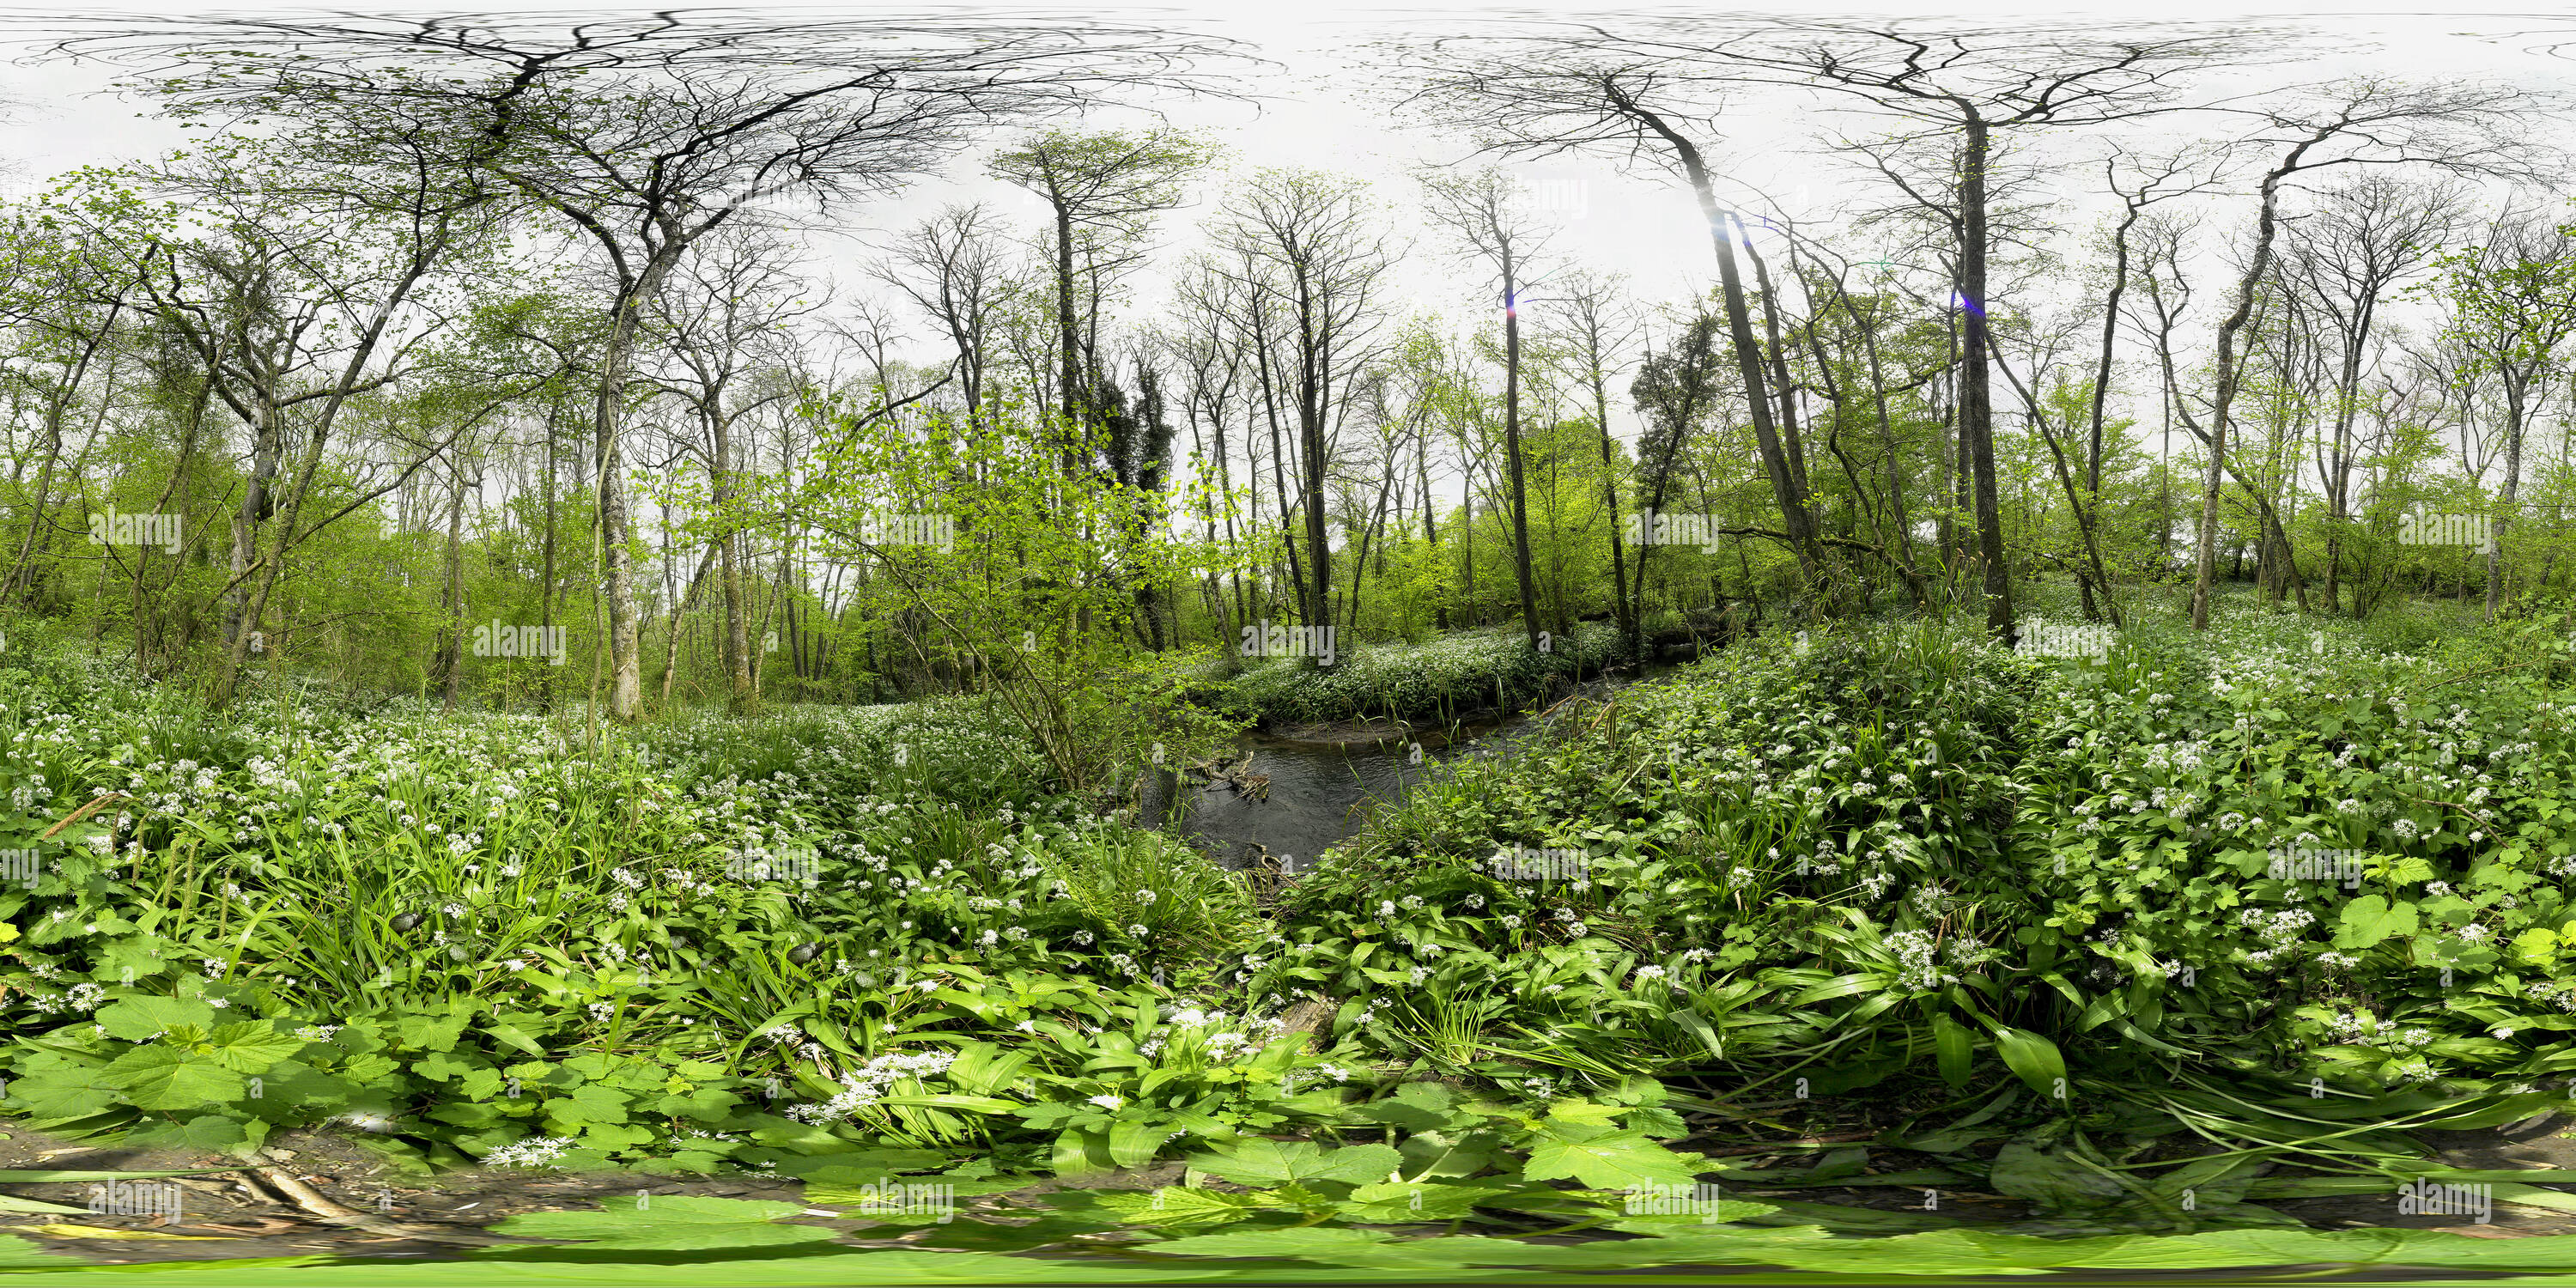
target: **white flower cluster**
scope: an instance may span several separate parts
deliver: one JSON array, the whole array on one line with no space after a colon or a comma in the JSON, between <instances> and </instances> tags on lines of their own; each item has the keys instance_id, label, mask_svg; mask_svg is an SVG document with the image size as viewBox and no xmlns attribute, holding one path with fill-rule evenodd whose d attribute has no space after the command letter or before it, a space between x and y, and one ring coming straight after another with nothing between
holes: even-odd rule
<instances>
[{"instance_id":1,"label":"white flower cluster","mask_svg":"<svg viewBox=\"0 0 2576 1288\"><path fill-rule=\"evenodd\" d=\"M93 1011L107 1000L103 987L93 983L78 983L65 993L57 995L28 994L27 1003L44 1014L85 1013Z\"/></svg>"},{"instance_id":2,"label":"white flower cluster","mask_svg":"<svg viewBox=\"0 0 2576 1288\"><path fill-rule=\"evenodd\" d=\"M1884 941L1899 963L1898 986L1913 991L1930 991L1958 982L1956 976L1941 972L1936 963L1937 942L1931 932L1920 930L1901 930L1887 934Z\"/></svg>"},{"instance_id":3,"label":"white flower cluster","mask_svg":"<svg viewBox=\"0 0 2576 1288\"><path fill-rule=\"evenodd\" d=\"M896 1053L875 1058L859 1069L843 1075L844 1090L822 1105L802 1105L789 1108L787 1117L818 1125L843 1122L856 1112L879 1102L888 1086L903 1079L926 1077L944 1072L956 1059L952 1052L924 1052L920 1053Z\"/></svg>"},{"instance_id":4,"label":"white flower cluster","mask_svg":"<svg viewBox=\"0 0 2576 1288\"><path fill-rule=\"evenodd\" d=\"M529 1137L497 1148L482 1158L481 1163L487 1167L534 1168L548 1166L558 1160L577 1143L571 1138L545 1137Z\"/></svg>"}]
</instances>

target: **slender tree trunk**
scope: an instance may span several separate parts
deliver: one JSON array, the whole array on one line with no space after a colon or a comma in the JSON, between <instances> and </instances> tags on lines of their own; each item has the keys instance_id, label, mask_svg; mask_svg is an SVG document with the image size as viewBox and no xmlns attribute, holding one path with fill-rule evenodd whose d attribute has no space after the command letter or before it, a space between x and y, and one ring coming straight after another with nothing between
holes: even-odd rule
<instances>
[{"instance_id":1,"label":"slender tree trunk","mask_svg":"<svg viewBox=\"0 0 2576 1288\"><path fill-rule=\"evenodd\" d=\"M1988 632L2010 647L2018 644L2009 566L2004 547L1993 442L1989 368L1988 291L1988 245L1986 168L1990 150L1988 126L1972 109L1966 113L1962 161L1957 190L1960 220L1960 309L1962 313L1963 356L1960 371L1960 414L1963 439L1973 483Z\"/></svg>"},{"instance_id":2,"label":"slender tree trunk","mask_svg":"<svg viewBox=\"0 0 2576 1288\"><path fill-rule=\"evenodd\" d=\"M2521 470L2526 412L2527 380L2518 379L2508 370L2504 379L2507 398L2507 428L2504 478L2499 497L2500 505L2490 524L2488 541L2485 548L2485 621L2492 624L2496 618L2502 594L2502 545L2518 494Z\"/></svg>"},{"instance_id":3,"label":"slender tree trunk","mask_svg":"<svg viewBox=\"0 0 2576 1288\"><path fill-rule=\"evenodd\" d=\"M462 458L451 461L451 494L447 515L444 570L447 617L440 664L444 680L444 710L454 712L460 699L466 625L463 571L462 524L466 485Z\"/></svg>"},{"instance_id":4,"label":"slender tree trunk","mask_svg":"<svg viewBox=\"0 0 2576 1288\"><path fill-rule=\"evenodd\" d=\"M1790 466L1775 427L1763 372L1761 350L1752 332L1746 296L1736 262L1729 226L1731 216L1716 199L1710 174L1696 145L1656 114L1625 97L1615 86L1604 84L1613 105L1664 139L1681 163L1711 233L1718 260L1724 306L1758 446L1804 579L1812 584L1821 571L1799 484Z\"/></svg>"},{"instance_id":5,"label":"slender tree trunk","mask_svg":"<svg viewBox=\"0 0 2576 1288\"><path fill-rule=\"evenodd\" d=\"M2263 178L2254 252L2238 286L2234 306L2217 331L2217 382L2208 437L2209 461L2204 474L2201 525L2191 612L2193 629L2207 630L2210 592L2215 573L2218 500L2225 464L2230 414L2241 382L2235 354L2236 338L2251 316L2260 283L2270 269L2277 226L2278 192L2281 181L2296 169L2313 140L2294 147L2281 165L2268 172Z\"/></svg>"},{"instance_id":6,"label":"slender tree trunk","mask_svg":"<svg viewBox=\"0 0 2576 1288\"><path fill-rule=\"evenodd\" d=\"M1516 266L1507 248L1501 257L1506 309L1505 326L1505 421L1504 432L1509 480L1515 567L1527 643L1534 654L1541 647L1528 527L1523 462L1520 447L1520 337L1517 317Z\"/></svg>"},{"instance_id":7,"label":"slender tree trunk","mask_svg":"<svg viewBox=\"0 0 2576 1288\"><path fill-rule=\"evenodd\" d=\"M666 242L648 260L641 274L616 303L601 357L601 369L593 420L598 494L598 522L605 589L609 662L608 710L615 720L633 721L640 709L640 631L628 540L630 518L624 489L621 432L634 343L644 312L654 304L672 266L684 247Z\"/></svg>"},{"instance_id":8,"label":"slender tree trunk","mask_svg":"<svg viewBox=\"0 0 2576 1288\"><path fill-rule=\"evenodd\" d=\"M1631 641L1632 651L1640 651L1637 609L1630 595L1626 578L1626 561L1619 508L1615 445L1607 421L1606 377L1600 351L1600 339L1597 332L1590 337L1591 360L1589 370L1597 426L1604 503L1608 519L1608 538L1613 560L1614 613L1620 634Z\"/></svg>"},{"instance_id":9,"label":"slender tree trunk","mask_svg":"<svg viewBox=\"0 0 2576 1288\"><path fill-rule=\"evenodd\" d=\"M702 587L718 561L721 542L710 542L684 593L674 604L670 613L663 670L660 684L661 702L666 709L671 699L683 634L682 626L686 613L695 605Z\"/></svg>"}]
</instances>

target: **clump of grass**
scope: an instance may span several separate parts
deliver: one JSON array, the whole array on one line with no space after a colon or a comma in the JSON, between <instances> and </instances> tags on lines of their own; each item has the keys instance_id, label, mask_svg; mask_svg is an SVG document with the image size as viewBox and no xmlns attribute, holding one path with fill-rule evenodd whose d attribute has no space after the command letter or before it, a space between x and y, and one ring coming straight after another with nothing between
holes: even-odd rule
<instances>
[{"instance_id":1,"label":"clump of grass","mask_svg":"<svg viewBox=\"0 0 2576 1288\"><path fill-rule=\"evenodd\" d=\"M1162 833L1093 830L1045 853L1046 869L1095 934L1105 941L1131 946L1159 960L1199 958L1258 937L1252 896L1240 876L1222 870L1196 850Z\"/></svg>"}]
</instances>

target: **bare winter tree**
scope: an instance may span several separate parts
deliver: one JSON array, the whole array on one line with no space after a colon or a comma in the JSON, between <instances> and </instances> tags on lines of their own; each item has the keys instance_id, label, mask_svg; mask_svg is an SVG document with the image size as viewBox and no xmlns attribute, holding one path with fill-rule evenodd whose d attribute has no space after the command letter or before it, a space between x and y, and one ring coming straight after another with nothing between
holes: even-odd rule
<instances>
[{"instance_id":1,"label":"bare winter tree","mask_svg":"<svg viewBox=\"0 0 2576 1288\"><path fill-rule=\"evenodd\" d=\"M1009 291L1008 250L994 212L984 205L956 205L911 227L896 240L892 263L875 265L875 275L906 297L935 322L956 351L955 365L968 426L978 425L984 409L990 340Z\"/></svg>"},{"instance_id":2,"label":"bare winter tree","mask_svg":"<svg viewBox=\"0 0 2576 1288\"><path fill-rule=\"evenodd\" d=\"M2104 125L2172 108L2178 77L2233 57L2240 47L2222 36L2194 33L2141 37L2077 27L1969 28L1792 20L1712 40L1704 24L1666 23L1623 38L1622 45L1676 65L1688 59L1703 68L1696 74L1831 91L1955 141L1957 160L1951 204L1956 216L1955 288L1961 325L1958 409L1973 482L1988 629L2009 644L2017 631L1997 493L1990 390L1989 169L1998 134Z\"/></svg>"},{"instance_id":3,"label":"bare winter tree","mask_svg":"<svg viewBox=\"0 0 2576 1288\"><path fill-rule=\"evenodd\" d=\"M2352 485L2358 454L2355 438L2365 362L2378 321L2379 308L2394 286L2430 260L2460 227L2466 213L2465 190L2455 185L2415 182L2395 172L2369 171L2322 189L2283 247L2282 275L2288 285L2306 298L2329 326L2337 351L2329 375L2333 390L2331 427L2316 443L2316 465L2326 510L2324 608L2339 613L2344 530L2352 521Z\"/></svg>"},{"instance_id":4,"label":"bare winter tree","mask_svg":"<svg viewBox=\"0 0 2576 1288\"><path fill-rule=\"evenodd\" d=\"M1358 182L1307 171L1265 171L1223 206L1213 231L1244 291L1244 311L1278 330L1284 401L1294 414L1301 474L1305 552L1301 611L1307 625L1330 626L1330 553L1326 519L1326 481L1334 431L1343 419L1384 317L1382 281L1396 254L1394 238L1379 225L1377 210ZM1267 366L1271 358L1264 343L1256 361Z\"/></svg>"},{"instance_id":5,"label":"bare winter tree","mask_svg":"<svg viewBox=\"0 0 2576 1288\"><path fill-rule=\"evenodd\" d=\"M1539 651L1539 623L1527 521L1525 477L1521 439L1522 349L1519 310L1521 287L1532 277L1532 259L1543 250L1549 231L1511 176L1497 168L1452 174L1428 172L1421 176L1430 215L1491 269L1503 311L1505 384L1503 433L1516 574L1526 635L1532 653Z\"/></svg>"},{"instance_id":6,"label":"bare winter tree","mask_svg":"<svg viewBox=\"0 0 2576 1288\"><path fill-rule=\"evenodd\" d=\"M2259 181L2256 224L2229 312L2218 325L2215 382L2206 431L2196 431L2207 447L2191 614L2194 629L2207 629L2208 601L2216 570L2218 499L2226 472L2228 423L2243 379L2238 337L2252 317L2258 293L2273 266L2284 192L2305 175L2342 165L2418 165L2453 174L2532 175L2539 159L2526 141L2535 113L2549 104L2518 88L2463 81L2417 86L2379 77L2289 90L2267 107L2241 109L2257 115L2255 140L2277 149ZM2267 514L2267 521L2286 552L2277 518ZM2298 581L2294 561L2288 575Z\"/></svg>"},{"instance_id":7,"label":"bare winter tree","mask_svg":"<svg viewBox=\"0 0 2576 1288\"><path fill-rule=\"evenodd\" d=\"M1621 277L1579 268L1561 275L1551 288L1547 324L1558 348L1563 351L1575 377L1591 398L1601 464L1601 481L1613 570L1613 610L1621 633L1631 641L1632 650L1642 654L1641 623L1627 589L1626 554L1622 539L1615 440L1609 422L1609 384L1631 361L1621 356L1643 335L1643 320L1627 294Z\"/></svg>"},{"instance_id":8,"label":"bare winter tree","mask_svg":"<svg viewBox=\"0 0 2576 1288\"><path fill-rule=\"evenodd\" d=\"M793 363L787 328L824 307L802 278L791 247L751 225L735 225L701 242L697 252L684 259L657 303L660 328L668 338L668 370L654 375L651 382L686 404L699 432L682 443L706 468L725 626L722 643L732 709L741 714L754 706L752 649L745 571L742 465L746 454L741 422L760 410L794 398L801 390L783 375Z\"/></svg>"},{"instance_id":9,"label":"bare winter tree","mask_svg":"<svg viewBox=\"0 0 2576 1288\"><path fill-rule=\"evenodd\" d=\"M1067 425L1066 468L1097 454L1099 445L1088 441L1104 430L1113 394L1098 387L1104 368L1091 334L1112 279L1141 261L1153 218L1181 203L1183 180L1213 159L1213 149L1182 131L1167 128L1133 132L1047 131L993 157L987 173L1028 191L1046 205L1050 223L1046 241L1054 286L1058 413ZM1094 325L1084 326L1086 306Z\"/></svg>"},{"instance_id":10,"label":"bare winter tree","mask_svg":"<svg viewBox=\"0 0 2576 1288\"><path fill-rule=\"evenodd\" d=\"M162 243L138 279L138 293L202 364L215 396L252 430L251 478L233 522L231 580L223 589L226 639L208 700L217 708L230 704L254 647L265 649L261 623L292 547L340 514L309 523L305 511L335 427L355 400L383 388L437 327L418 305L433 284L493 232L498 207L487 184L425 163L436 137L408 118L363 150L325 129L300 130L280 153L254 161L235 151L160 171L156 182L207 203L198 213L212 235ZM243 180L252 165L292 169L293 180L265 185Z\"/></svg>"},{"instance_id":11,"label":"bare winter tree","mask_svg":"<svg viewBox=\"0 0 2576 1288\"><path fill-rule=\"evenodd\" d=\"M1993 459L1988 330L1989 166L1999 133L2098 125L2171 109L2177 77L2231 56L2237 46L2224 36L2196 33L2136 37L2078 27L1962 28L1777 19L1718 21L1643 17L1616 25L1564 24L1536 32L1442 42L1429 82L1435 100L1483 109L1461 112L1513 150L1560 150L1609 142L1640 153L1655 138L1692 174L1717 236L1733 314L1733 266L1697 148L1680 134L1684 123L1704 128L1724 90L1749 84L1806 88L1847 96L1955 142L1958 157L1949 202L1956 214L1955 291L1962 320L1959 402L1962 437L1972 471L1989 630L2009 642L2015 629ZM1748 391L1760 382L1749 326L1741 337ZM1754 426L1768 458L1772 433L1757 393ZM1813 538L1784 498L1791 531L1811 551Z\"/></svg>"},{"instance_id":12,"label":"bare winter tree","mask_svg":"<svg viewBox=\"0 0 2576 1288\"><path fill-rule=\"evenodd\" d=\"M1409 101L1430 110L1438 123L1469 130L1488 154L1526 157L1600 150L1683 177L1693 192L1712 239L1720 273L1723 315L1761 457L1790 543L1809 582L1820 572L1814 526L1791 454L1783 442L1737 259L1741 239L1732 206L1720 198L1705 146L1722 103L1722 84L1628 49L1615 38L1588 27L1566 34L1443 39L1404 54L1415 89Z\"/></svg>"}]
</instances>

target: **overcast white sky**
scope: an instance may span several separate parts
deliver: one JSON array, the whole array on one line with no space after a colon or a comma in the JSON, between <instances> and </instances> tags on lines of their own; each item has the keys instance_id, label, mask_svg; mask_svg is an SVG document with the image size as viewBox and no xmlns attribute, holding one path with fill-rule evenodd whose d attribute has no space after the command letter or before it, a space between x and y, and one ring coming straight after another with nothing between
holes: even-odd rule
<instances>
[{"instance_id":1,"label":"overcast white sky","mask_svg":"<svg viewBox=\"0 0 2576 1288\"><path fill-rule=\"evenodd\" d=\"M1259 102L1180 104L1171 109L1174 122L1206 131L1230 147L1237 166L1298 165L1347 172L1378 182L1397 226L1416 235L1424 252L1445 249L1411 212L1406 167L1416 160L1451 161L1463 154L1460 141L1401 128L1388 110L1382 82L1352 51L1374 37L1405 31L1468 32L1504 16L1536 18L1635 11L1636 7L1589 4L1544 8L1439 1L1396 9L1258 0L1252 4L1110 5L1087 11L1131 21L1155 19L1248 42L1281 65L1244 78ZM2249 9L2177 0L2151 6L2161 20L2246 20L2308 29L2319 37L2314 56L2262 72L2243 88L2318 80L2364 70L2422 78L2475 73L2576 85L2576 16L2542 11L2425 15L2402 3ZM1637 295L1650 301L1679 299L1705 291L1715 272L1706 233L1685 191L1656 176L1623 176L1600 162L1563 160L1521 168L1556 198L1565 222L1554 249L1581 261L1629 275ZM97 65L0 64L0 94L18 105L0 124L0 158L14 170L9 187L18 191L72 166L130 159L175 146L180 132L146 116L144 104L101 93L112 73ZM1715 156L1733 178L1755 185L1797 212L1822 213L1844 192L1850 171L1809 152L1818 116L1811 101L1784 96L1746 104ZM864 209L836 214L855 233L899 227L959 199L985 198L1021 210L1019 194L975 175L976 159L967 159L948 181L922 184ZM1402 285L1417 307L1465 315L1485 309L1481 278L1425 253L1409 260ZM1975 25L2085 18L2138 20L2139 3L2080 0L2075 3L1953 4L1947 12ZM1202 184L1202 201L1166 220L1166 244L1185 248L1224 177ZM440 11L436 6L224 6L235 13ZM469 2L458 9L535 14L566 12L566 5ZM844 16L855 6L742 6L787 16ZM816 250L844 277L860 250L825 240ZM1804 5L1776 9L1805 16L1876 16L1871 11ZM2055 212L2070 227L2087 223L2093 214L2077 196ZM0 33L34 33L37 20L0 13ZM1139 281L1139 307L1150 312L1158 303L1151 278ZM978 10L1033 18L1047 9L995 5ZM190 13L184 6L124 5L123 12ZM2541 49L2555 39L2570 42L2565 58ZM941 357L925 344L916 357Z\"/></svg>"}]
</instances>

